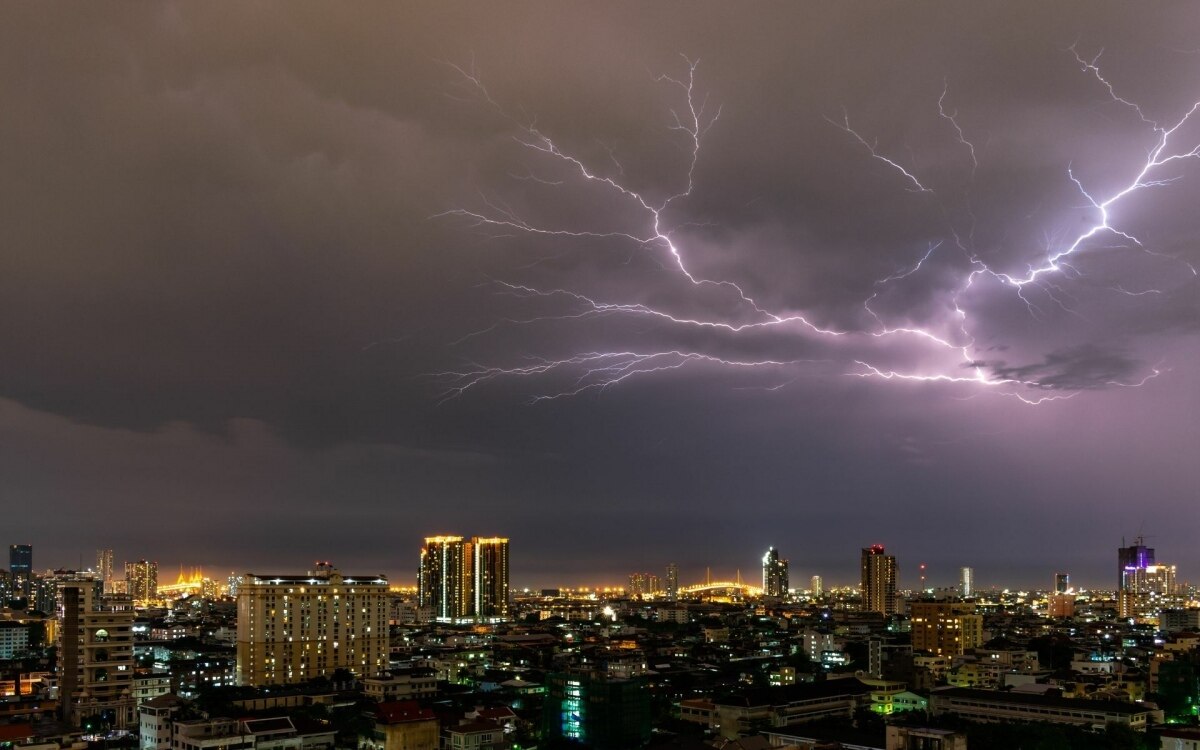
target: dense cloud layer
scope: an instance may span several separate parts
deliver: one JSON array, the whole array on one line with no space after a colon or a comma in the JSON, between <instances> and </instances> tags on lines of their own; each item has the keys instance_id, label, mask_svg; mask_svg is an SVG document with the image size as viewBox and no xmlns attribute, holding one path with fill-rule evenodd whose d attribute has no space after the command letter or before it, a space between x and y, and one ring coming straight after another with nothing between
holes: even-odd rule
<instances>
[{"instance_id":1,"label":"dense cloud layer","mask_svg":"<svg viewBox=\"0 0 1200 750\"><path fill-rule=\"evenodd\" d=\"M0 218L8 231L0 263L0 495L26 519L9 540L34 542L38 564L71 564L98 545L169 564L298 567L317 555L410 577L420 536L438 532L510 534L518 583L599 580L677 560L687 571L749 569L767 544L791 557L794 575L851 581L857 547L880 541L949 582L954 565L975 565L980 582L1042 583L1057 568L1105 585L1119 537L1143 531L1187 579L1200 564L1185 524L1200 491L1197 367L1200 160L1181 158L1145 176L1151 185L1110 206L1111 224L1142 243L1101 231L1040 282L1017 289L979 268L1021 278L1101 219L1079 187L1101 202L1134 180L1157 136L1149 121L1176 123L1200 97L1200 13L1188 3L1146 14L1131 4L795 4L517 5L166 4L147 7L11 4L0 8ZM611 236L561 237L478 221L647 237L651 214L551 153L529 128L654 205L687 188L690 155L684 91L689 59L697 61L694 101L709 114L691 190L660 215L689 273L739 286L689 282L664 245ZM490 377L446 401L464 381L430 374L533 367L563 358L573 362L527 377ZM611 379L633 369L670 368L560 399L533 401ZM1171 136L1182 152L1200 142L1200 119ZM938 374L938 383L858 376L875 373ZM641 361L588 358L595 352L637 352ZM780 317L805 319L773 325L740 295ZM1098 66L1123 105L1072 50ZM1015 385L944 382L974 376ZM657 313L724 325L679 324Z\"/></svg>"}]
</instances>

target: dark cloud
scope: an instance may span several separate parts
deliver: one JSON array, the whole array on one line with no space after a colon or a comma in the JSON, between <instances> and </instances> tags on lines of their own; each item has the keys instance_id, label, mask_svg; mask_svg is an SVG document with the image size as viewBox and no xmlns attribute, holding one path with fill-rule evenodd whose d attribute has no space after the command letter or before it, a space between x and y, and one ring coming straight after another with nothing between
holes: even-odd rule
<instances>
[{"instance_id":1,"label":"dark cloud","mask_svg":"<svg viewBox=\"0 0 1200 750\"><path fill-rule=\"evenodd\" d=\"M1080 346L1051 352L1041 362L1010 367L1004 362L984 363L998 378L1024 382L1035 381L1040 388L1072 391L1110 387L1116 385L1130 385L1130 380L1138 371L1140 362L1119 351L1108 350L1093 344L1085 344Z\"/></svg>"},{"instance_id":2,"label":"dark cloud","mask_svg":"<svg viewBox=\"0 0 1200 750\"><path fill-rule=\"evenodd\" d=\"M410 576L418 538L427 532L511 533L519 580L609 579L674 559L692 569L750 567L765 544L780 546L798 571L851 580L856 547L883 540L908 559L1038 582L1053 567L1106 584L1112 546L1133 526L1125 505L1135 496L1154 522L1185 513L1200 492L1196 453L1197 216L1193 204L1200 162L1180 160L1153 177L1170 181L1112 207L1113 223L1143 244L1107 232L1088 240L1068 267L1020 290L985 275L962 287L978 263L1017 277L1098 219L1070 174L1094 197L1112 194L1153 145L1154 131L1079 65L1069 47L1099 58L1112 85L1158 123L1177 120L1200 94L1195 42L1200 16L1189 3L1146 10L1126 3L988 3L924 5L535 4L516 6L167 3L149 8L12 3L0 8L0 223L0 427L4 504L27 509L14 533L36 543L44 563L69 564L98 544L171 562L295 566L317 554ZM692 190L661 217L697 276L735 281L761 306L850 336L816 335L799 323L735 332L613 310L594 315L577 296L532 296L512 284L734 324L763 320L727 286L694 286L661 248L601 237L574 240L487 227L445 211L506 212L533 225L643 234L651 228L635 204L514 140L530 122L600 173L660 201L687 185L687 135L672 129L682 93L659 75L683 76L697 58L697 92L721 118L707 131ZM556 369L540 377L491 379L446 402L438 399L453 379L429 374L521 366L603 350L704 354L649 361L670 370L530 406L530 398L603 381L594 364ZM971 377L962 352L910 333L873 338L883 328L915 328L965 347L987 375L1034 382L1022 395L1080 395L1034 407L978 384L859 378L867 369ZM833 123L842 119L933 190L923 194ZM1188 570L1190 546L1163 522L1158 549ZM937 106L942 94L978 161ZM476 73L502 113L453 67ZM754 368L720 366L715 359L780 363Z\"/></svg>"}]
</instances>

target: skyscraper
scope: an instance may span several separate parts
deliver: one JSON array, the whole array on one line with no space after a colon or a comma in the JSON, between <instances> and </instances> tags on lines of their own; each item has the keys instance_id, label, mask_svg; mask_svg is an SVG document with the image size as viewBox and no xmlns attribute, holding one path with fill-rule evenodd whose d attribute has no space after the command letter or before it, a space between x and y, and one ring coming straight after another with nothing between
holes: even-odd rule
<instances>
[{"instance_id":1,"label":"skyscraper","mask_svg":"<svg viewBox=\"0 0 1200 750\"><path fill-rule=\"evenodd\" d=\"M973 568L969 567L962 567L960 570L960 578L959 589L960 595L964 598L969 598L974 596L974 577Z\"/></svg>"},{"instance_id":2,"label":"skyscraper","mask_svg":"<svg viewBox=\"0 0 1200 750\"><path fill-rule=\"evenodd\" d=\"M431 607L435 620L453 622L464 621L470 612L473 601L471 590L473 582L470 567L473 549L461 536L427 537L421 551L418 590L419 603L421 607Z\"/></svg>"},{"instance_id":3,"label":"skyscraper","mask_svg":"<svg viewBox=\"0 0 1200 750\"><path fill-rule=\"evenodd\" d=\"M136 603L142 604L158 599L157 562L152 561L140 560L125 564L126 591Z\"/></svg>"},{"instance_id":4,"label":"skyscraper","mask_svg":"<svg viewBox=\"0 0 1200 750\"><path fill-rule=\"evenodd\" d=\"M507 619L509 612L509 561L508 557L509 543L507 538L477 538L473 538L474 556L474 613L475 621L498 621Z\"/></svg>"},{"instance_id":5,"label":"skyscraper","mask_svg":"<svg viewBox=\"0 0 1200 750\"><path fill-rule=\"evenodd\" d=\"M677 564L673 562L667 565L666 574L666 591L667 599L672 602L678 600L679 586L679 569Z\"/></svg>"},{"instance_id":6,"label":"skyscraper","mask_svg":"<svg viewBox=\"0 0 1200 750\"><path fill-rule=\"evenodd\" d=\"M1140 536L1134 539L1134 545L1120 547L1118 551L1119 582L1118 593L1118 613L1120 617L1133 617L1143 609L1146 596L1149 592L1146 583L1147 570L1155 567L1155 549L1144 546L1144 539Z\"/></svg>"},{"instance_id":7,"label":"skyscraper","mask_svg":"<svg viewBox=\"0 0 1200 750\"><path fill-rule=\"evenodd\" d=\"M778 552L774 547L770 547L763 557L762 562L762 585L763 595L768 597L787 598L789 587L788 561L781 558Z\"/></svg>"},{"instance_id":8,"label":"skyscraper","mask_svg":"<svg viewBox=\"0 0 1200 750\"><path fill-rule=\"evenodd\" d=\"M32 563L32 546L27 544L12 544L9 551L9 569L11 580L11 588L14 595L28 598L30 594L33 568Z\"/></svg>"},{"instance_id":9,"label":"skyscraper","mask_svg":"<svg viewBox=\"0 0 1200 750\"><path fill-rule=\"evenodd\" d=\"M432 609L434 619L445 622L496 621L506 619L509 612L509 539L496 537L486 538L475 537L468 541L460 536L427 537L421 551L418 584L419 606Z\"/></svg>"},{"instance_id":10,"label":"skyscraper","mask_svg":"<svg viewBox=\"0 0 1200 750\"><path fill-rule=\"evenodd\" d=\"M628 580L628 586L626 592L630 597L644 600L653 598L661 589L660 580L657 575L649 573L634 573L629 575Z\"/></svg>"},{"instance_id":11,"label":"skyscraper","mask_svg":"<svg viewBox=\"0 0 1200 750\"><path fill-rule=\"evenodd\" d=\"M104 593L109 594L113 593L113 550L109 549L101 549L97 551L97 562L96 569L101 579Z\"/></svg>"},{"instance_id":12,"label":"skyscraper","mask_svg":"<svg viewBox=\"0 0 1200 750\"><path fill-rule=\"evenodd\" d=\"M1155 560L1155 549L1144 546L1143 538L1139 536L1134 541L1134 545L1128 547L1122 546L1118 551L1118 589L1122 591L1135 588L1137 580L1146 568L1154 564Z\"/></svg>"},{"instance_id":13,"label":"skyscraper","mask_svg":"<svg viewBox=\"0 0 1200 750\"><path fill-rule=\"evenodd\" d=\"M822 577L818 575L813 575L810 580L810 590L813 597L819 597L823 596L823 581Z\"/></svg>"},{"instance_id":14,"label":"skyscraper","mask_svg":"<svg viewBox=\"0 0 1200 750\"><path fill-rule=\"evenodd\" d=\"M874 545L861 549L861 576L862 610L890 615L895 614L897 610L897 600L896 591L898 568L894 556L886 555L884 545Z\"/></svg>"},{"instance_id":15,"label":"skyscraper","mask_svg":"<svg viewBox=\"0 0 1200 750\"><path fill-rule=\"evenodd\" d=\"M1059 594L1066 594L1070 588L1070 577L1068 573L1056 573L1054 579L1054 593Z\"/></svg>"},{"instance_id":16,"label":"skyscraper","mask_svg":"<svg viewBox=\"0 0 1200 750\"><path fill-rule=\"evenodd\" d=\"M237 681L243 685L277 685L298 683L329 675L339 668L349 669L360 677L372 677L387 668L389 656L387 600L389 583L382 575L344 576L329 564L325 563L304 575L265 575L245 574L238 590L237 609Z\"/></svg>"}]
</instances>

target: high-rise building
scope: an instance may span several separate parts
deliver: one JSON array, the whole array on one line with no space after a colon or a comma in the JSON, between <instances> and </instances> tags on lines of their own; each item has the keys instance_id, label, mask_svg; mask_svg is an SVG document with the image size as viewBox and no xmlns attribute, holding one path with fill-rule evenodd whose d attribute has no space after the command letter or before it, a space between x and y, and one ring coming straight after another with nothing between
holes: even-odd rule
<instances>
[{"instance_id":1,"label":"high-rise building","mask_svg":"<svg viewBox=\"0 0 1200 750\"><path fill-rule=\"evenodd\" d=\"M575 671L548 675L546 695L543 705L543 729L545 736L553 741L565 739L596 750L626 750L644 746L650 739L652 726L650 692L645 677L622 679L599 673Z\"/></svg>"},{"instance_id":2,"label":"high-rise building","mask_svg":"<svg viewBox=\"0 0 1200 750\"><path fill-rule=\"evenodd\" d=\"M13 595L28 598L30 594L33 568L32 557L32 546L27 544L12 544L9 550L9 562L10 584Z\"/></svg>"},{"instance_id":3,"label":"high-rise building","mask_svg":"<svg viewBox=\"0 0 1200 750\"><path fill-rule=\"evenodd\" d=\"M1143 543L1143 538L1139 536L1135 540L1134 545L1128 547L1122 546L1118 551L1118 589L1122 591L1135 588L1135 583L1140 573L1155 562L1155 549L1146 547Z\"/></svg>"},{"instance_id":4,"label":"high-rise building","mask_svg":"<svg viewBox=\"0 0 1200 750\"><path fill-rule=\"evenodd\" d=\"M959 589L960 595L964 598L969 598L974 596L974 575L973 568L969 567L962 567L960 570L960 578Z\"/></svg>"},{"instance_id":5,"label":"high-rise building","mask_svg":"<svg viewBox=\"0 0 1200 750\"><path fill-rule=\"evenodd\" d=\"M898 569L895 557L886 554L884 545L874 545L861 549L861 577L862 611L876 612L886 615L891 615L897 613L897 587Z\"/></svg>"},{"instance_id":6,"label":"high-rise building","mask_svg":"<svg viewBox=\"0 0 1200 750\"><path fill-rule=\"evenodd\" d=\"M421 550L418 588L420 606L432 608L434 618L440 621L453 622L465 621L469 616L473 599L471 592L473 577L470 569L473 549L461 536L437 536L425 538L425 545Z\"/></svg>"},{"instance_id":7,"label":"high-rise building","mask_svg":"<svg viewBox=\"0 0 1200 750\"><path fill-rule=\"evenodd\" d=\"M666 574L666 591L667 599L673 602L678 600L679 588L679 569L677 564L673 562L667 565Z\"/></svg>"},{"instance_id":8,"label":"high-rise building","mask_svg":"<svg viewBox=\"0 0 1200 750\"><path fill-rule=\"evenodd\" d=\"M789 584L788 561L780 557L779 552L773 547L769 547L762 560L762 590L764 596L778 598L787 598L789 591Z\"/></svg>"},{"instance_id":9,"label":"high-rise building","mask_svg":"<svg viewBox=\"0 0 1200 750\"><path fill-rule=\"evenodd\" d=\"M62 718L73 725L92 730L129 728L135 725L135 701L133 695L134 660L132 627L134 619L132 604L127 598L107 598L96 595L97 582L64 582L59 585L59 623L57 633L59 695Z\"/></svg>"},{"instance_id":10,"label":"high-rise building","mask_svg":"<svg viewBox=\"0 0 1200 750\"><path fill-rule=\"evenodd\" d=\"M387 604L388 582L382 575L345 576L326 562L304 575L267 575L245 574L238 590L237 607L237 680L239 684L256 686L294 684L329 675L339 668L348 669L360 677L373 677L388 666L389 652Z\"/></svg>"},{"instance_id":11,"label":"high-rise building","mask_svg":"<svg viewBox=\"0 0 1200 750\"><path fill-rule=\"evenodd\" d=\"M1147 579L1147 573L1151 568L1155 568L1155 549L1145 547L1143 538L1139 536L1134 541L1133 545L1120 547L1118 551L1119 578L1118 601L1118 615L1123 618L1132 618L1147 611L1147 601L1150 590Z\"/></svg>"},{"instance_id":12,"label":"high-rise building","mask_svg":"<svg viewBox=\"0 0 1200 750\"><path fill-rule=\"evenodd\" d=\"M473 537L468 541L460 536L427 537L421 551L418 581L419 606L430 610L434 619L444 622L459 622L496 621L506 619L509 613L509 539Z\"/></svg>"},{"instance_id":13,"label":"high-rise building","mask_svg":"<svg viewBox=\"0 0 1200 750\"><path fill-rule=\"evenodd\" d=\"M156 561L139 560L135 562L126 562L125 567L126 592L137 604L143 604L158 599L158 566Z\"/></svg>"},{"instance_id":14,"label":"high-rise building","mask_svg":"<svg viewBox=\"0 0 1200 750\"><path fill-rule=\"evenodd\" d=\"M975 604L963 602L912 602L909 607L913 652L927 652L937 655L961 655L967 650L975 648L983 643L983 617L975 613Z\"/></svg>"},{"instance_id":15,"label":"high-rise building","mask_svg":"<svg viewBox=\"0 0 1200 750\"><path fill-rule=\"evenodd\" d=\"M810 580L810 590L813 597L819 597L823 596L823 581L822 577L818 575L813 575Z\"/></svg>"},{"instance_id":16,"label":"high-rise building","mask_svg":"<svg viewBox=\"0 0 1200 750\"><path fill-rule=\"evenodd\" d=\"M1070 589L1070 577L1068 573L1056 573L1054 577L1054 593L1059 594L1066 594Z\"/></svg>"},{"instance_id":17,"label":"high-rise building","mask_svg":"<svg viewBox=\"0 0 1200 750\"><path fill-rule=\"evenodd\" d=\"M661 585L660 580L657 575L649 573L634 573L629 575L628 580L628 585L626 592L631 598L644 599L650 599L657 595L661 590Z\"/></svg>"},{"instance_id":18,"label":"high-rise building","mask_svg":"<svg viewBox=\"0 0 1200 750\"><path fill-rule=\"evenodd\" d=\"M97 551L97 559L96 570L102 582L103 590L104 594L113 594L113 589L113 550L109 549L101 549Z\"/></svg>"},{"instance_id":19,"label":"high-rise building","mask_svg":"<svg viewBox=\"0 0 1200 750\"><path fill-rule=\"evenodd\" d=\"M474 579L474 617L477 622L491 622L506 620L509 614L509 539L496 537L486 538L475 537L473 541L474 553L473 571Z\"/></svg>"}]
</instances>

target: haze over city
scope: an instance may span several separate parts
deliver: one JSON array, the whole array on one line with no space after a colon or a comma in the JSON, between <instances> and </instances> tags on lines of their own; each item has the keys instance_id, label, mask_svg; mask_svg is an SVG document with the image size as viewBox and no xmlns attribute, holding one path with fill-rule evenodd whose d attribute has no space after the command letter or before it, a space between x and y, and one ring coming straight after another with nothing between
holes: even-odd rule
<instances>
[{"instance_id":1,"label":"haze over city","mask_svg":"<svg viewBox=\"0 0 1200 750\"><path fill-rule=\"evenodd\" d=\"M294 573L319 560L413 584L422 538L443 533L509 537L513 586L624 585L628 573L679 564L683 580L755 575L770 545L789 558L794 582L821 574L827 586L857 584L860 548L882 543L898 561L901 587L916 587L920 562L933 586L954 586L963 565L975 569L975 587L1049 587L1058 570L1083 587L1114 587L1116 549L1140 535L1188 581L1197 581L1196 503L1200 498L1199 158L1200 13L1194 5L1069 4L551 4L227 5L9 4L0 9L0 221L7 231L0 263L0 488L8 542L33 544L36 568L88 566L97 548L159 563L164 580L181 565L213 572Z\"/></svg>"}]
</instances>

